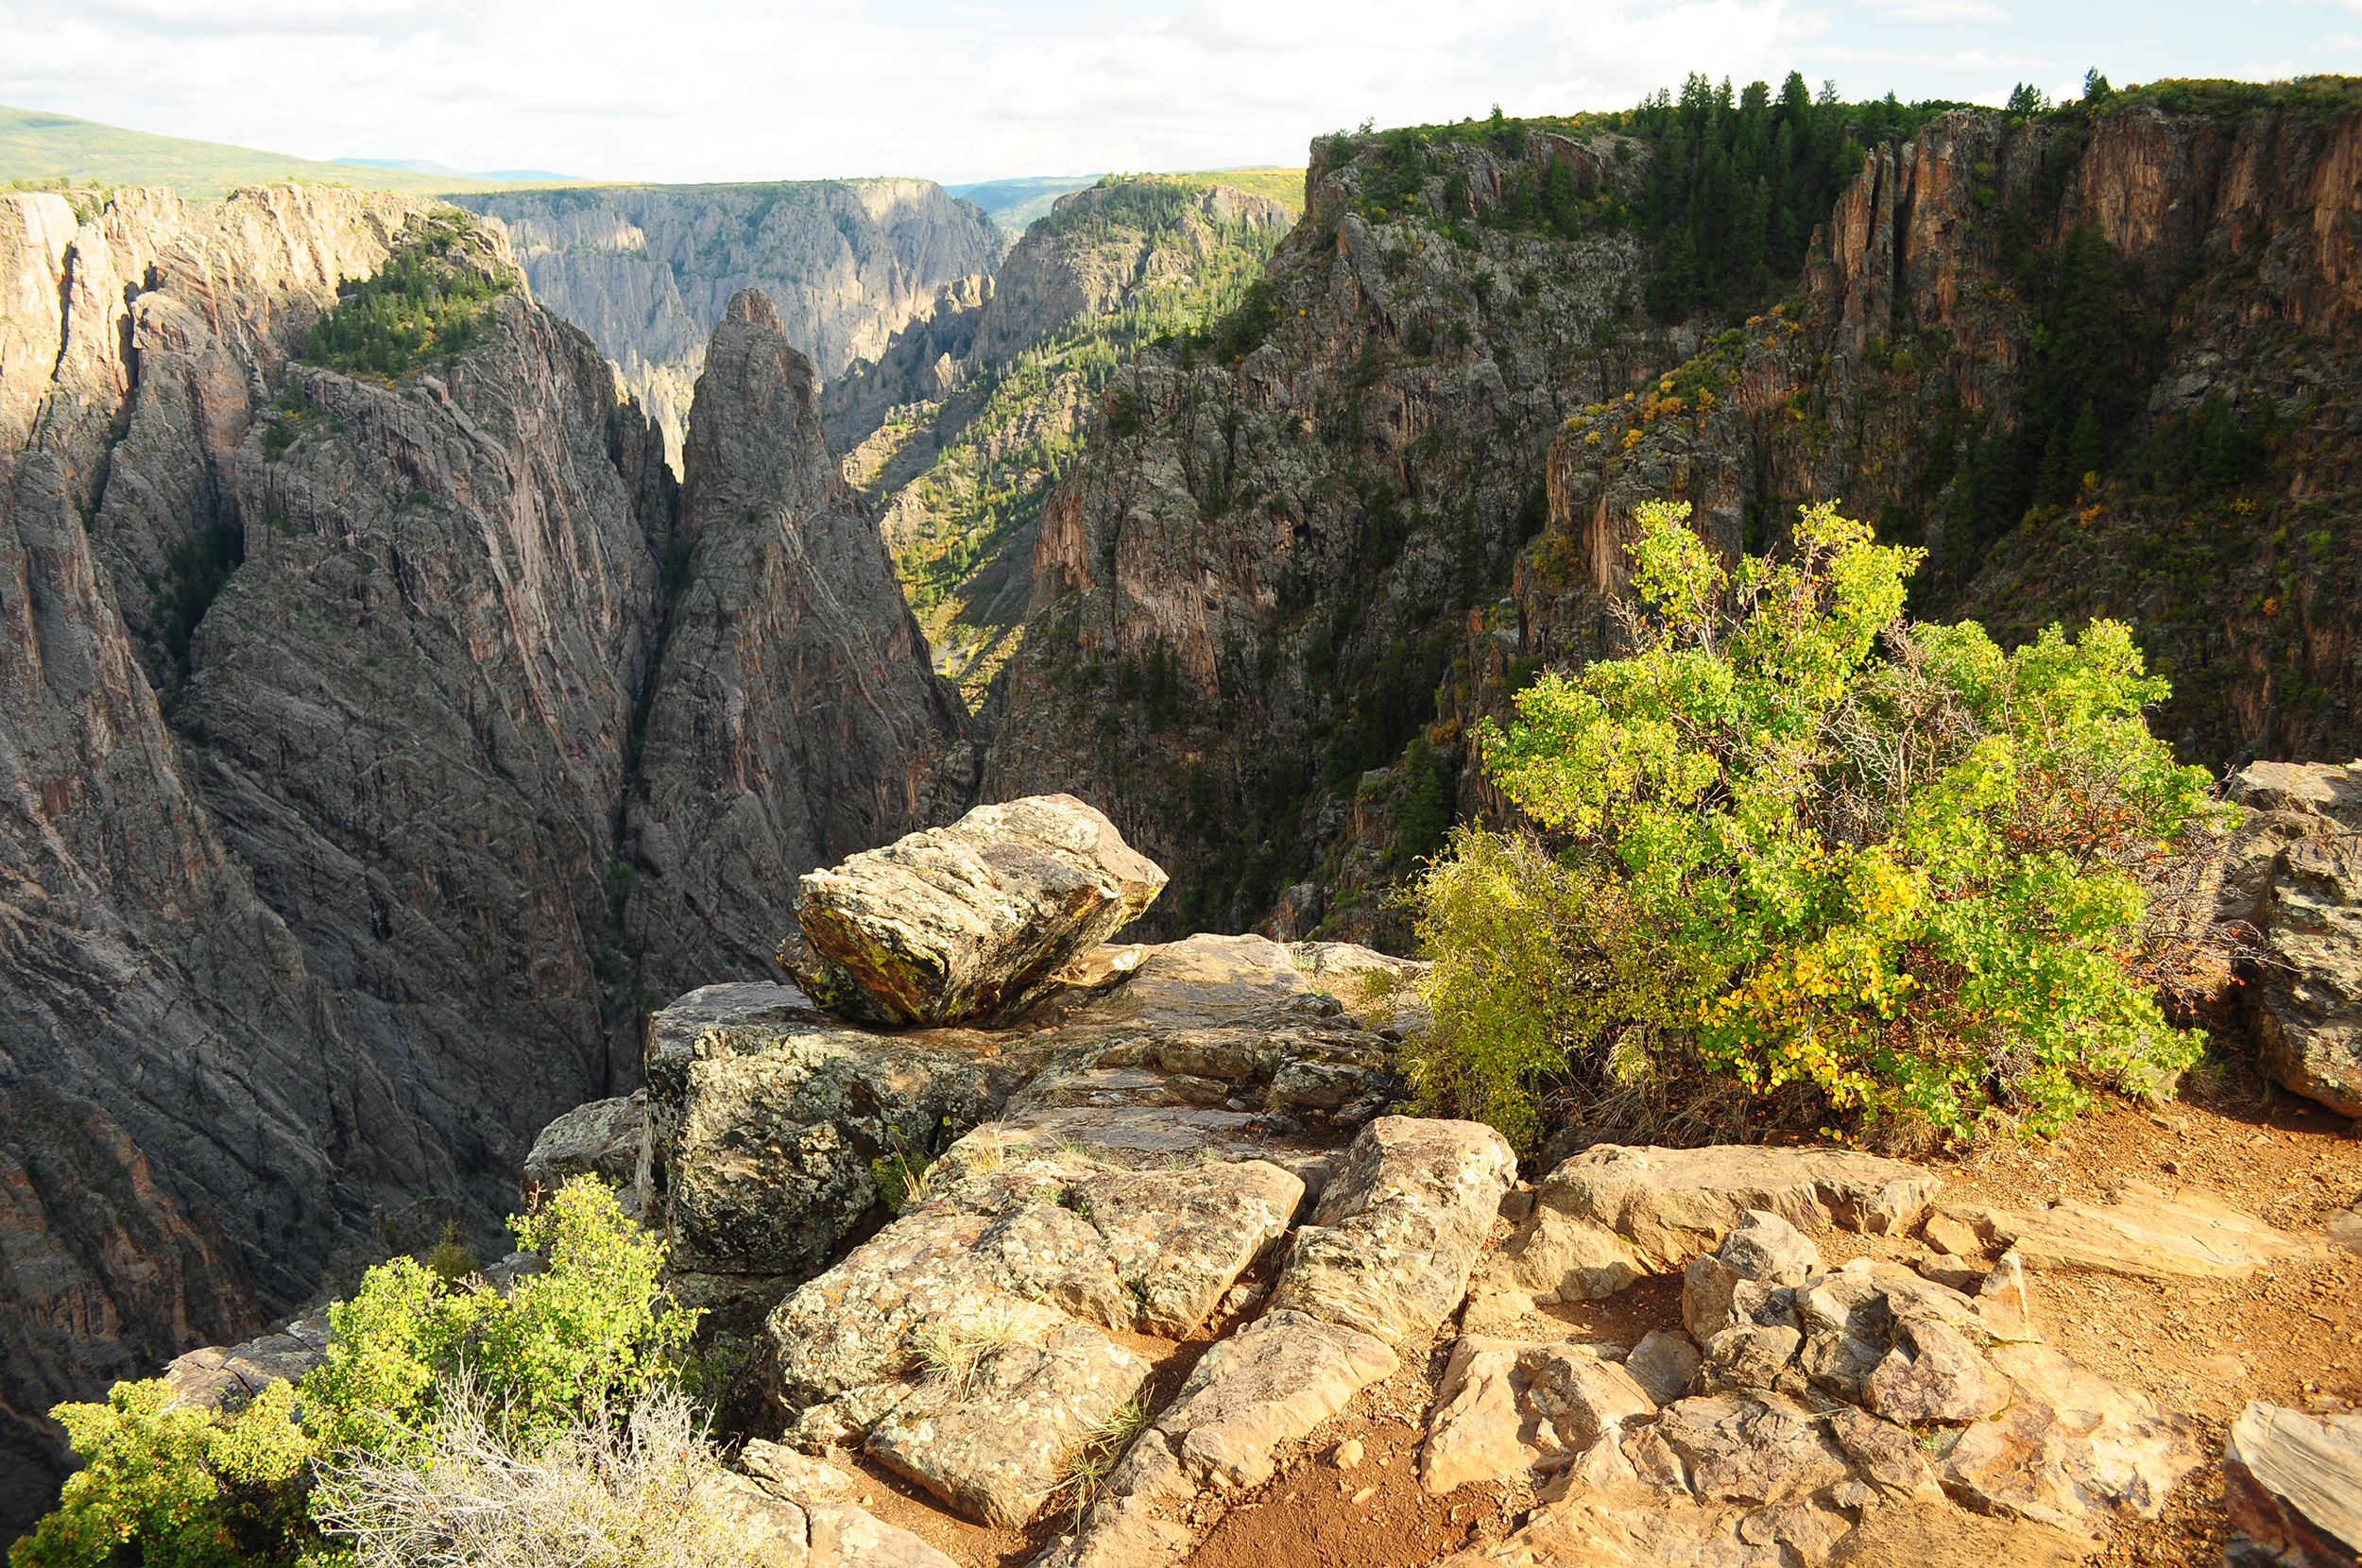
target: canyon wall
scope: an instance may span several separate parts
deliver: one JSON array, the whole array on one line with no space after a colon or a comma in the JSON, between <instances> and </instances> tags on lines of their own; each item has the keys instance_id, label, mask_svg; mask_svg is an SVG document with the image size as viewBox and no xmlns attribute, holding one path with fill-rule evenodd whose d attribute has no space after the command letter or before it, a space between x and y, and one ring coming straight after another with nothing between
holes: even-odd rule
<instances>
[{"instance_id":1,"label":"canyon wall","mask_svg":"<svg viewBox=\"0 0 2362 1568\"><path fill-rule=\"evenodd\" d=\"M338 191L271 189L196 207L154 190L0 198L0 680L9 722L0 736L0 1435L11 1477L0 1523L20 1526L54 1494L62 1436L43 1413L197 1344L230 1342L383 1253L386 1217L430 1198L494 1250L532 1137L561 1110L635 1084L646 996L755 967L784 929L800 872L965 809L976 771L955 706L932 675L872 527L851 510L819 429L814 377L760 293L738 297L690 418L690 487L676 487L655 425L618 388L598 345L536 301L498 230L450 209ZM395 340L307 354L324 313L362 298L393 261L467 282L485 302L419 364ZM644 801L681 856L654 854ZM746 822L784 825L750 857Z\"/></svg>"},{"instance_id":2,"label":"canyon wall","mask_svg":"<svg viewBox=\"0 0 2362 1568\"><path fill-rule=\"evenodd\" d=\"M855 361L878 358L896 332L933 313L944 290L976 292L996 267L1007 240L979 208L952 197L931 180L885 179L727 185L578 188L458 196L461 205L502 221L537 298L551 311L586 330L621 372L627 387L664 432L668 457L678 470L693 389L701 369L704 344L738 290L756 286L774 301L788 338L831 381Z\"/></svg>"}]
</instances>

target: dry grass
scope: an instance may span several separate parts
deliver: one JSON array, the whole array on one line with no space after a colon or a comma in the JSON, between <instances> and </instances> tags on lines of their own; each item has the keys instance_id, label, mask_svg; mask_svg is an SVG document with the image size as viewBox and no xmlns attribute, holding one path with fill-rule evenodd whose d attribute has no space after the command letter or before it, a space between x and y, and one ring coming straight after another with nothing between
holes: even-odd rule
<instances>
[{"instance_id":1,"label":"dry grass","mask_svg":"<svg viewBox=\"0 0 2362 1568\"><path fill-rule=\"evenodd\" d=\"M1012 1300L987 1304L958 1317L947 1315L920 1325L911 1336L911 1351L916 1364L960 1400L972 1397L977 1377L996 1354L1012 1346L1037 1344L1055 1322L1058 1315L1043 1307Z\"/></svg>"},{"instance_id":2,"label":"dry grass","mask_svg":"<svg viewBox=\"0 0 2362 1568\"><path fill-rule=\"evenodd\" d=\"M521 1448L500 1436L496 1415L479 1390L461 1383L447 1389L422 1455L406 1460L355 1456L323 1466L314 1511L325 1529L351 1540L360 1568L733 1568L760 1559L719 1505L725 1472L691 1403L676 1389L651 1390L623 1418L571 1428L538 1447Z\"/></svg>"}]
</instances>

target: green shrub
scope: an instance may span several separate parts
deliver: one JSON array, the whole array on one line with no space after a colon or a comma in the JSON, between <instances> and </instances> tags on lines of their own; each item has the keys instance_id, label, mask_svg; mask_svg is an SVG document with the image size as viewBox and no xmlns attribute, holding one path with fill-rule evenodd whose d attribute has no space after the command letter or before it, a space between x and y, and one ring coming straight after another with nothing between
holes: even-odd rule
<instances>
[{"instance_id":1,"label":"green shrub","mask_svg":"<svg viewBox=\"0 0 2362 1568\"><path fill-rule=\"evenodd\" d=\"M548 1266L501 1296L469 1270L448 1277L403 1256L369 1270L353 1298L331 1306L328 1356L296 1387L273 1382L237 1411L166 1408L173 1390L161 1379L115 1385L106 1405L61 1405L53 1409L86 1467L66 1482L60 1507L10 1552L11 1568L97 1568L128 1544L149 1568L334 1560L305 1511L315 1460L368 1457L393 1464L423 1462L446 1391L472 1388L491 1403L503 1441L528 1449L646 1399L678 1373L695 1317L658 1296L662 1243L641 1233L605 1185L587 1175L566 1183L539 1213L510 1219L522 1247L541 1253Z\"/></svg>"},{"instance_id":2,"label":"green shrub","mask_svg":"<svg viewBox=\"0 0 2362 1568\"><path fill-rule=\"evenodd\" d=\"M1683 1005L1700 1062L1758 1097L1807 1086L1856 1124L1894 1118L1961 1136L1996 1111L2036 1129L2053 1128L2084 1105L2095 1083L2153 1093L2199 1055L2203 1036L2167 1023L2154 984L2212 925L2185 907L2160 920L2149 895L2175 876L2179 853L2213 825L2203 770L2177 766L2140 716L2166 695L2120 623L2097 621L2072 640L2055 626L2006 656L1978 626L1904 623L1904 583L1922 553L1881 546L1829 503L1804 509L1789 559L1724 566L1686 526L1687 505L1651 503L1635 554L1634 654L1526 688L1513 727L1479 726L1485 765L1507 795L1613 882L1579 883L1552 895L1594 928L1578 939L1602 951L1654 950L1679 979L1655 997ZM1477 1077L1553 1067L1561 1044L1589 1044L1584 1029L1520 1022L1514 1037L1455 995L1449 895L1481 864L1429 874L1422 921L1443 934L1434 986L1444 1053ZM1517 965L1549 950L1506 923L1498 937ZM1549 1046L1453 1048L1460 1040L1549 1040Z\"/></svg>"},{"instance_id":3,"label":"green shrub","mask_svg":"<svg viewBox=\"0 0 2362 1568\"><path fill-rule=\"evenodd\" d=\"M1594 1091L1638 1086L1669 1053L1666 1036L1684 1031L1720 973L1695 968L1693 957L1652 932L1617 879L1598 870L1561 864L1529 836L1495 833L1469 824L1452 831L1447 852L1423 868L1411 892L1421 946L1434 963L1419 988L1436 1021L1407 1059L1408 1074L1422 1108L1489 1122L1524 1151L1532 1151L1544 1127L1540 1090L1583 1074Z\"/></svg>"},{"instance_id":4,"label":"green shrub","mask_svg":"<svg viewBox=\"0 0 2362 1568\"><path fill-rule=\"evenodd\" d=\"M272 1383L235 1414L167 1406L173 1391L163 1379L115 1384L106 1404L66 1404L53 1408L84 1467L66 1480L59 1507L10 1549L11 1568L91 1568L118 1561L126 1546L135 1546L144 1568L206 1568L324 1561L318 1533L306 1518L300 1482L316 1447L292 1418L294 1389L283 1382Z\"/></svg>"}]
</instances>

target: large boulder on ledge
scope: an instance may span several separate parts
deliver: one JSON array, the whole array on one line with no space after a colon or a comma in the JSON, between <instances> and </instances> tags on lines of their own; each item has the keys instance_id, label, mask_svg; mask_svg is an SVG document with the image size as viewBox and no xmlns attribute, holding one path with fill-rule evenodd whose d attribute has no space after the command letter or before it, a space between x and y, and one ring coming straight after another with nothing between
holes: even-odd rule
<instances>
[{"instance_id":1,"label":"large boulder on ledge","mask_svg":"<svg viewBox=\"0 0 2362 1568\"><path fill-rule=\"evenodd\" d=\"M779 957L804 993L824 1008L849 1018L890 1025L946 1024L1009 1012L1044 992L1060 967L1102 943L1146 910L1167 882L1165 872L1130 847L1104 815L1074 797L1059 794L978 807L950 827L923 831L800 878L799 938L783 946Z\"/></svg>"}]
</instances>

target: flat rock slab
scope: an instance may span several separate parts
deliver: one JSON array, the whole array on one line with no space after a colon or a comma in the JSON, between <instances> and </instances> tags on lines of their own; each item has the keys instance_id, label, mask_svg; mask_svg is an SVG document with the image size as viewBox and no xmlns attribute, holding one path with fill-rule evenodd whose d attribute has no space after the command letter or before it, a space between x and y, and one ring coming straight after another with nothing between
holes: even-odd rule
<instances>
[{"instance_id":1,"label":"flat rock slab","mask_svg":"<svg viewBox=\"0 0 2362 1568\"><path fill-rule=\"evenodd\" d=\"M2317 1416L2258 1402L2249 1402L2234 1421L2227 1440L2223 1472L2233 1541L2225 1560L2283 1565L2286 1568L2351 1568L2362 1544L2362 1415Z\"/></svg>"},{"instance_id":2,"label":"flat rock slab","mask_svg":"<svg viewBox=\"0 0 2362 1568\"><path fill-rule=\"evenodd\" d=\"M1834 1228L1875 1235L1900 1234L1919 1219L1941 1183L1938 1174L1914 1165L1849 1150L1725 1145L1686 1150L1599 1145L1559 1165L1538 1190L1537 1208L1592 1222L1626 1241L1657 1270L1676 1270L1713 1246L1750 1210L1769 1211L1807 1235Z\"/></svg>"},{"instance_id":3,"label":"flat rock slab","mask_svg":"<svg viewBox=\"0 0 2362 1568\"><path fill-rule=\"evenodd\" d=\"M1968 1226L1987 1241L2015 1250L2026 1267L2039 1270L2089 1272L2160 1281L2189 1279L2241 1281L2264 1265L2319 1254L2319 1243L2277 1229L2199 1192L2188 1190L2173 1195L2131 1184L2117 1202L2102 1206L2068 1199L2048 1209L2021 1213L1968 1204L1943 1204L1941 1215Z\"/></svg>"},{"instance_id":4,"label":"flat rock slab","mask_svg":"<svg viewBox=\"0 0 2362 1568\"><path fill-rule=\"evenodd\" d=\"M1162 869L1129 847L1104 813L1063 793L977 807L950 827L922 831L799 878L800 943L782 947L780 961L818 1003L849 1017L894 1024L947 1024L1018 1009L1048 987L1058 969L1096 947L1148 908L1167 882Z\"/></svg>"},{"instance_id":5,"label":"flat rock slab","mask_svg":"<svg viewBox=\"0 0 2362 1568\"><path fill-rule=\"evenodd\" d=\"M1390 1346L1421 1342L1465 1297L1474 1262L1517 1170L1514 1150L1494 1129L1473 1122L1387 1116L1374 1121L1357 1135L1337 1176L1329 1182L1308 1225L1299 1230L1272 1304L1370 1334Z\"/></svg>"}]
</instances>

